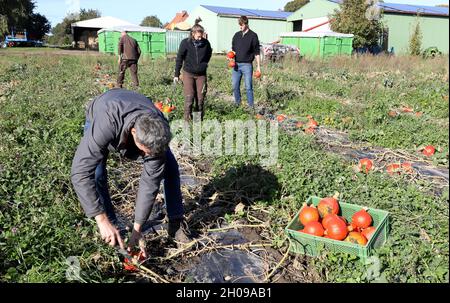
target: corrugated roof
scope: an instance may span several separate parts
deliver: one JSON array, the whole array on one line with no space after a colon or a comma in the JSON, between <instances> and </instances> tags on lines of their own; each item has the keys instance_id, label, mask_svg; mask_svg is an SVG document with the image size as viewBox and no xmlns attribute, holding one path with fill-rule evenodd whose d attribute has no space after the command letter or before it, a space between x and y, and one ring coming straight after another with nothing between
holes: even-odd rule
<instances>
[{"instance_id":1,"label":"corrugated roof","mask_svg":"<svg viewBox=\"0 0 450 303\"><path fill-rule=\"evenodd\" d=\"M238 8L222 7L217 6L201 5L203 7L211 11L220 15L226 15L239 16L243 15L251 18L274 19L286 20L288 16L292 15L292 12L276 11L263 10L251 9Z\"/></svg>"},{"instance_id":2,"label":"corrugated roof","mask_svg":"<svg viewBox=\"0 0 450 303\"><path fill-rule=\"evenodd\" d=\"M415 15L418 13L427 15L449 16L449 8L447 7L426 6L420 5L407 4L387 3L378 3L378 6L383 9L384 12L391 13L413 14ZM342 4L342 0L327 0L338 4Z\"/></svg>"},{"instance_id":3,"label":"corrugated roof","mask_svg":"<svg viewBox=\"0 0 450 303\"><path fill-rule=\"evenodd\" d=\"M420 6L416 5L396 4L392 3L380 3L380 6L383 7L384 11L394 12L407 13L415 14L420 13L436 15L443 15L448 16L449 14L449 8L447 7Z\"/></svg>"},{"instance_id":4,"label":"corrugated roof","mask_svg":"<svg viewBox=\"0 0 450 303\"><path fill-rule=\"evenodd\" d=\"M114 17L107 16L103 17L97 18L81 21L71 24L72 27L95 28L103 28L116 26L133 25L135 25L127 21L116 18Z\"/></svg>"},{"instance_id":5,"label":"corrugated roof","mask_svg":"<svg viewBox=\"0 0 450 303\"><path fill-rule=\"evenodd\" d=\"M129 26L113 26L115 27L104 28L98 31L98 33L100 33L106 31L113 31L120 32L124 31L135 32L166 32L166 30L164 29L152 27L146 27L140 26L133 25Z\"/></svg>"}]
</instances>

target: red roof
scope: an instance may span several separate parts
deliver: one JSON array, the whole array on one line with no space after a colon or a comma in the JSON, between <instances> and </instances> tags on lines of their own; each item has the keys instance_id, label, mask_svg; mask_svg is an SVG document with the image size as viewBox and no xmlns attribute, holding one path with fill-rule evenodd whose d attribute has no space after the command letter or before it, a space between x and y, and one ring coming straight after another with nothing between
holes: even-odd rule
<instances>
[{"instance_id":1,"label":"red roof","mask_svg":"<svg viewBox=\"0 0 450 303\"><path fill-rule=\"evenodd\" d=\"M183 22L189 17L189 14L187 13L188 12L183 10L183 11L180 12L176 14L176 15L171 22L168 23L165 27L165 29L173 30L175 28L176 24Z\"/></svg>"}]
</instances>

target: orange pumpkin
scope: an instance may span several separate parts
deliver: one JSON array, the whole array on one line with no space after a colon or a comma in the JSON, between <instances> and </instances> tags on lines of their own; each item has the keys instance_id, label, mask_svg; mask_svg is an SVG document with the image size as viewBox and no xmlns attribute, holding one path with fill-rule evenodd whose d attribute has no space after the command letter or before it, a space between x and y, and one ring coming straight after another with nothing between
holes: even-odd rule
<instances>
[{"instance_id":1,"label":"orange pumpkin","mask_svg":"<svg viewBox=\"0 0 450 303\"><path fill-rule=\"evenodd\" d=\"M348 230L346 225L343 221L339 219L340 220L334 220L328 224L328 228L325 230L324 235L332 239L337 240L341 240L345 239L348 233Z\"/></svg>"},{"instance_id":2,"label":"orange pumpkin","mask_svg":"<svg viewBox=\"0 0 450 303\"><path fill-rule=\"evenodd\" d=\"M313 206L308 206L305 202L299 214L299 221L300 221L302 225L306 226L308 223L313 222L318 222L320 217L319 218L319 214L317 208L312 205Z\"/></svg>"},{"instance_id":3,"label":"orange pumpkin","mask_svg":"<svg viewBox=\"0 0 450 303\"><path fill-rule=\"evenodd\" d=\"M367 240L361 233L357 232L350 232L346 238L345 239L346 242L348 242L361 245L364 246L367 244Z\"/></svg>"},{"instance_id":4,"label":"orange pumpkin","mask_svg":"<svg viewBox=\"0 0 450 303\"><path fill-rule=\"evenodd\" d=\"M359 166L358 164L359 171L362 171L366 173L367 174L371 169L373 165L373 163L370 159L366 158L359 160Z\"/></svg>"},{"instance_id":5,"label":"orange pumpkin","mask_svg":"<svg viewBox=\"0 0 450 303\"><path fill-rule=\"evenodd\" d=\"M315 221L313 222L309 222L308 225L307 223L302 231L302 232L313 235L321 237L324 235L324 231L323 227L319 222Z\"/></svg>"},{"instance_id":6,"label":"orange pumpkin","mask_svg":"<svg viewBox=\"0 0 450 303\"><path fill-rule=\"evenodd\" d=\"M317 208L321 217L324 218L326 215L333 214L337 215L339 211L339 204L337 199L339 195L337 192L333 197L327 197L320 200Z\"/></svg>"},{"instance_id":7,"label":"orange pumpkin","mask_svg":"<svg viewBox=\"0 0 450 303\"><path fill-rule=\"evenodd\" d=\"M227 54L227 58L232 59L235 57L235 52L233 51L229 51Z\"/></svg>"},{"instance_id":8,"label":"orange pumpkin","mask_svg":"<svg viewBox=\"0 0 450 303\"><path fill-rule=\"evenodd\" d=\"M368 240L370 240L376 230L377 229L373 226L371 226L367 228L362 230L361 234Z\"/></svg>"},{"instance_id":9,"label":"orange pumpkin","mask_svg":"<svg viewBox=\"0 0 450 303\"><path fill-rule=\"evenodd\" d=\"M430 157L433 155L434 155L435 151L435 147L431 145L429 145L425 147L422 152L425 156Z\"/></svg>"},{"instance_id":10,"label":"orange pumpkin","mask_svg":"<svg viewBox=\"0 0 450 303\"><path fill-rule=\"evenodd\" d=\"M366 209L362 209L354 214L352 217L352 223L358 227L359 228L363 229L367 228L371 225L373 220L371 216L367 211Z\"/></svg>"}]
</instances>

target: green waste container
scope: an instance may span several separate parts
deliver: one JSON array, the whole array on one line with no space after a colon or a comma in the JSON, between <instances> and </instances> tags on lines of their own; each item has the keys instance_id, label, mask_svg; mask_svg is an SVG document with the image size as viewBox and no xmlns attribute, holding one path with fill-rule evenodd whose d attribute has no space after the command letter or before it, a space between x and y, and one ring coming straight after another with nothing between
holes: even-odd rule
<instances>
[{"instance_id":1,"label":"green waste container","mask_svg":"<svg viewBox=\"0 0 450 303\"><path fill-rule=\"evenodd\" d=\"M159 28L135 26L120 26L104 29L98 30L99 47L99 51L103 53L118 54L118 45L122 31L127 31L129 35L137 41L141 50L142 56L146 56L152 58L166 57L166 30Z\"/></svg>"},{"instance_id":2,"label":"green waste container","mask_svg":"<svg viewBox=\"0 0 450 303\"><path fill-rule=\"evenodd\" d=\"M352 45L354 35L350 34L345 34L333 32L290 32L288 33L284 33L280 35L281 40L281 44L296 46L300 49L300 55L305 57L314 58L326 58L338 55L351 55L353 49Z\"/></svg>"}]
</instances>

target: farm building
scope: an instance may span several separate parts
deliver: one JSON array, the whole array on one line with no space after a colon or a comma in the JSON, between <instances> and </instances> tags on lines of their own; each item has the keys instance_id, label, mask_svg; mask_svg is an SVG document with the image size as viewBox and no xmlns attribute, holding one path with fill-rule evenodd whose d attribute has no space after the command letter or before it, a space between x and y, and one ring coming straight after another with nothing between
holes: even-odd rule
<instances>
[{"instance_id":1,"label":"farm building","mask_svg":"<svg viewBox=\"0 0 450 303\"><path fill-rule=\"evenodd\" d=\"M292 31L292 24L287 22L287 17L293 13L281 11L272 11L249 9L221 7L204 5L201 5L192 12L187 20L188 24L194 24L196 19L200 17L202 21L201 23L205 28L214 53L220 53L225 52L231 48L231 43L233 35L239 30L238 19L242 14L249 18L249 27L258 34L261 43L269 43L279 39L279 34L283 32L288 32Z\"/></svg>"},{"instance_id":2,"label":"farm building","mask_svg":"<svg viewBox=\"0 0 450 303\"><path fill-rule=\"evenodd\" d=\"M123 20L113 17L108 16L76 22L71 25L73 41L75 42L75 46L81 48L98 49L98 37L97 33L100 29L113 27L118 26L133 26L133 24Z\"/></svg>"},{"instance_id":3,"label":"farm building","mask_svg":"<svg viewBox=\"0 0 450 303\"><path fill-rule=\"evenodd\" d=\"M395 53L404 53L408 51L410 37L417 20L417 13L421 14L419 20L422 33L422 45L423 49L434 46L444 53L448 53L449 49L449 11L448 7L441 7L410 5L387 3L379 3L378 7L383 14L381 19L385 26L385 32L383 44L385 49L393 49ZM294 31L319 31L321 32L330 30L329 20L328 16L338 9L342 0L311 0L310 2L288 17L287 19Z\"/></svg>"},{"instance_id":4,"label":"farm building","mask_svg":"<svg viewBox=\"0 0 450 303\"><path fill-rule=\"evenodd\" d=\"M176 14L176 15L164 28L168 30L176 30L174 29L183 30L189 30L191 27L191 25L185 21L189 18L189 14L184 10L180 12Z\"/></svg>"}]
</instances>

